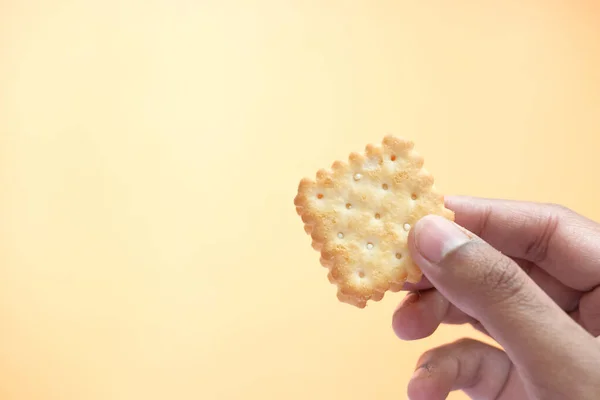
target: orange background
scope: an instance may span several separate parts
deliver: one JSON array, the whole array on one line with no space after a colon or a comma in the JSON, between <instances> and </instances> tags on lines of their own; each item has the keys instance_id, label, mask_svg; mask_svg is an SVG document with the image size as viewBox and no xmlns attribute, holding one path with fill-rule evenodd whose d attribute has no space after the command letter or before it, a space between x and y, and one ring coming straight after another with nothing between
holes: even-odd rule
<instances>
[{"instance_id":1,"label":"orange background","mask_svg":"<svg viewBox=\"0 0 600 400\"><path fill-rule=\"evenodd\" d=\"M231 0L22 1L0 0L0 398L4 399L401 399L418 356L426 349L474 333L466 327L442 327L429 339L412 343L397 341L391 330L391 313L403 294L393 294L361 311L338 302L292 204L299 179L392 132L413 139L443 192L563 203L590 217L600 219L598 175L600 168L600 7L594 1L253 1Z\"/></svg>"}]
</instances>

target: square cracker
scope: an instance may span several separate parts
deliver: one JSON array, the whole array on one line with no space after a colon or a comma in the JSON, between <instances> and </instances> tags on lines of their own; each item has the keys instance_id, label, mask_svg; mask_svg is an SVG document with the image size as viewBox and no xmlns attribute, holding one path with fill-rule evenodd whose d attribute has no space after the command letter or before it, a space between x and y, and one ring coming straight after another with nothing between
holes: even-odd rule
<instances>
[{"instance_id":1,"label":"square cracker","mask_svg":"<svg viewBox=\"0 0 600 400\"><path fill-rule=\"evenodd\" d=\"M423 275L411 258L408 249L407 240L410 229L419 219L429 214L437 214L454 221L454 212L444 207L444 197L435 191L433 177L423 167L423 158L413 150L413 142L387 135L380 145L367 145L363 154L351 153L348 162L335 161L330 170L321 169L317 172L315 180L305 178L300 182L294 202L298 213L304 222L305 231L312 236L312 247L321 253L320 263L329 270L328 279L338 287L337 297L341 301L363 309L369 300L380 301L386 291L399 291L405 282L417 283Z\"/></svg>"}]
</instances>

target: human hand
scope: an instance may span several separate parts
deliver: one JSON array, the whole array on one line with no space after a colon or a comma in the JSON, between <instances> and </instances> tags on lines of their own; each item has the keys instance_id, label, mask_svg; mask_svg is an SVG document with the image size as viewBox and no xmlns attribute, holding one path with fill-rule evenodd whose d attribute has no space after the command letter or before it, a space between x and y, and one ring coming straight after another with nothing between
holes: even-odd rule
<instances>
[{"instance_id":1,"label":"human hand","mask_svg":"<svg viewBox=\"0 0 600 400\"><path fill-rule=\"evenodd\" d=\"M420 359L408 387L409 398L413 400L444 399L452 390L462 390L473 399L515 400L520 399L600 399L600 316L600 225L560 206L508 201L456 197L447 199L447 207L456 212L456 225L440 217L429 216L420 220L409 233L409 245L413 258L426 276L417 285L406 284L405 289L411 291L393 315L393 329L402 340L414 340L430 336L441 323L452 324L470 323L496 340L504 351L475 340L465 339L426 352Z\"/></svg>"}]
</instances>

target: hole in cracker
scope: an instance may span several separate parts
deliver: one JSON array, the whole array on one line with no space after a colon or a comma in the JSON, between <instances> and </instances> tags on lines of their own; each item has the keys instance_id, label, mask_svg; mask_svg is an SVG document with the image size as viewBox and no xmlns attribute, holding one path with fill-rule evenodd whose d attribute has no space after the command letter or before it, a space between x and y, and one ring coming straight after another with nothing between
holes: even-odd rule
<instances>
[{"instance_id":1,"label":"hole in cracker","mask_svg":"<svg viewBox=\"0 0 600 400\"><path fill-rule=\"evenodd\" d=\"M322 193L318 193L320 194L317 194L317 198L320 199L322 199L324 197Z\"/></svg>"},{"instance_id":2,"label":"hole in cracker","mask_svg":"<svg viewBox=\"0 0 600 400\"><path fill-rule=\"evenodd\" d=\"M352 208L352 204L351 203L347 203L346 206L347 209L351 209Z\"/></svg>"},{"instance_id":3,"label":"hole in cracker","mask_svg":"<svg viewBox=\"0 0 600 400\"><path fill-rule=\"evenodd\" d=\"M340 231L337 235L338 238L342 239L344 238L344 234L341 232Z\"/></svg>"},{"instance_id":4,"label":"hole in cracker","mask_svg":"<svg viewBox=\"0 0 600 400\"><path fill-rule=\"evenodd\" d=\"M368 242L366 246L366 247L368 250L372 250L374 246L373 243L369 242Z\"/></svg>"},{"instance_id":5,"label":"hole in cracker","mask_svg":"<svg viewBox=\"0 0 600 400\"><path fill-rule=\"evenodd\" d=\"M374 217L375 217L375 219L379 220L381 217L382 216L378 213L376 213Z\"/></svg>"},{"instance_id":6,"label":"hole in cracker","mask_svg":"<svg viewBox=\"0 0 600 400\"><path fill-rule=\"evenodd\" d=\"M390 159L391 161L395 161L396 159L396 155L391 155Z\"/></svg>"},{"instance_id":7,"label":"hole in cracker","mask_svg":"<svg viewBox=\"0 0 600 400\"><path fill-rule=\"evenodd\" d=\"M359 173L356 173L353 178L354 178L355 181L359 181L362 177L363 176Z\"/></svg>"},{"instance_id":8,"label":"hole in cracker","mask_svg":"<svg viewBox=\"0 0 600 400\"><path fill-rule=\"evenodd\" d=\"M412 193L411 195L411 199L413 200L417 200L418 197L416 193Z\"/></svg>"},{"instance_id":9,"label":"hole in cracker","mask_svg":"<svg viewBox=\"0 0 600 400\"><path fill-rule=\"evenodd\" d=\"M411 226L411 225L407 223L406 223L403 225L403 229L408 232L409 230L410 232Z\"/></svg>"},{"instance_id":10,"label":"hole in cracker","mask_svg":"<svg viewBox=\"0 0 600 400\"><path fill-rule=\"evenodd\" d=\"M402 258L402 254L398 252L395 254L396 259L400 259Z\"/></svg>"},{"instance_id":11,"label":"hole in cracker","mask_svg":"<svg viewBox=\"0 0 600 400\"><path fill-rule=\"evenodd\" d=\"M384 183L382 186L383 191L384 190L388 190L388 185Z\"/></svg>"},{"instance_id":12,"label":"hole in cracker","mask_svg":"<svg viewBox=\"0 0 600 400\"><path fill-rule=\"evenodd\" d=\"M358 270L357 273L358 277L361 278L361 279L365 277L365 274L363 270Z\"/></svg>"}]
</instances>

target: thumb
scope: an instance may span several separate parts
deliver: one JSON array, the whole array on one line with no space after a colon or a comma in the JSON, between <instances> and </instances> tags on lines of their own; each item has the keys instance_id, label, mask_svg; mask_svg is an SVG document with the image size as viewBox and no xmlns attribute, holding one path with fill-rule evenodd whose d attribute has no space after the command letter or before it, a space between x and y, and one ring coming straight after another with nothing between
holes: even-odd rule
<instances>
[{"instance_id":1,"label":"thumb","mask_svg":"<svg viewBox=\"0 0 600 400\"><path fill-rule=\"evenodd\" d=\"M583 344L592 342L593 338L570 318L534 281L511 259L505 256L478 237L446 219L438 216L428 216L419 221L409 235L409 244L413 258L436 289L462 311L478 320L506 351L516 365L536 374L542 365L552 366L557 362L566 362L582 349L579 355L587 359Z\"/></svg>"}]
</instances>

